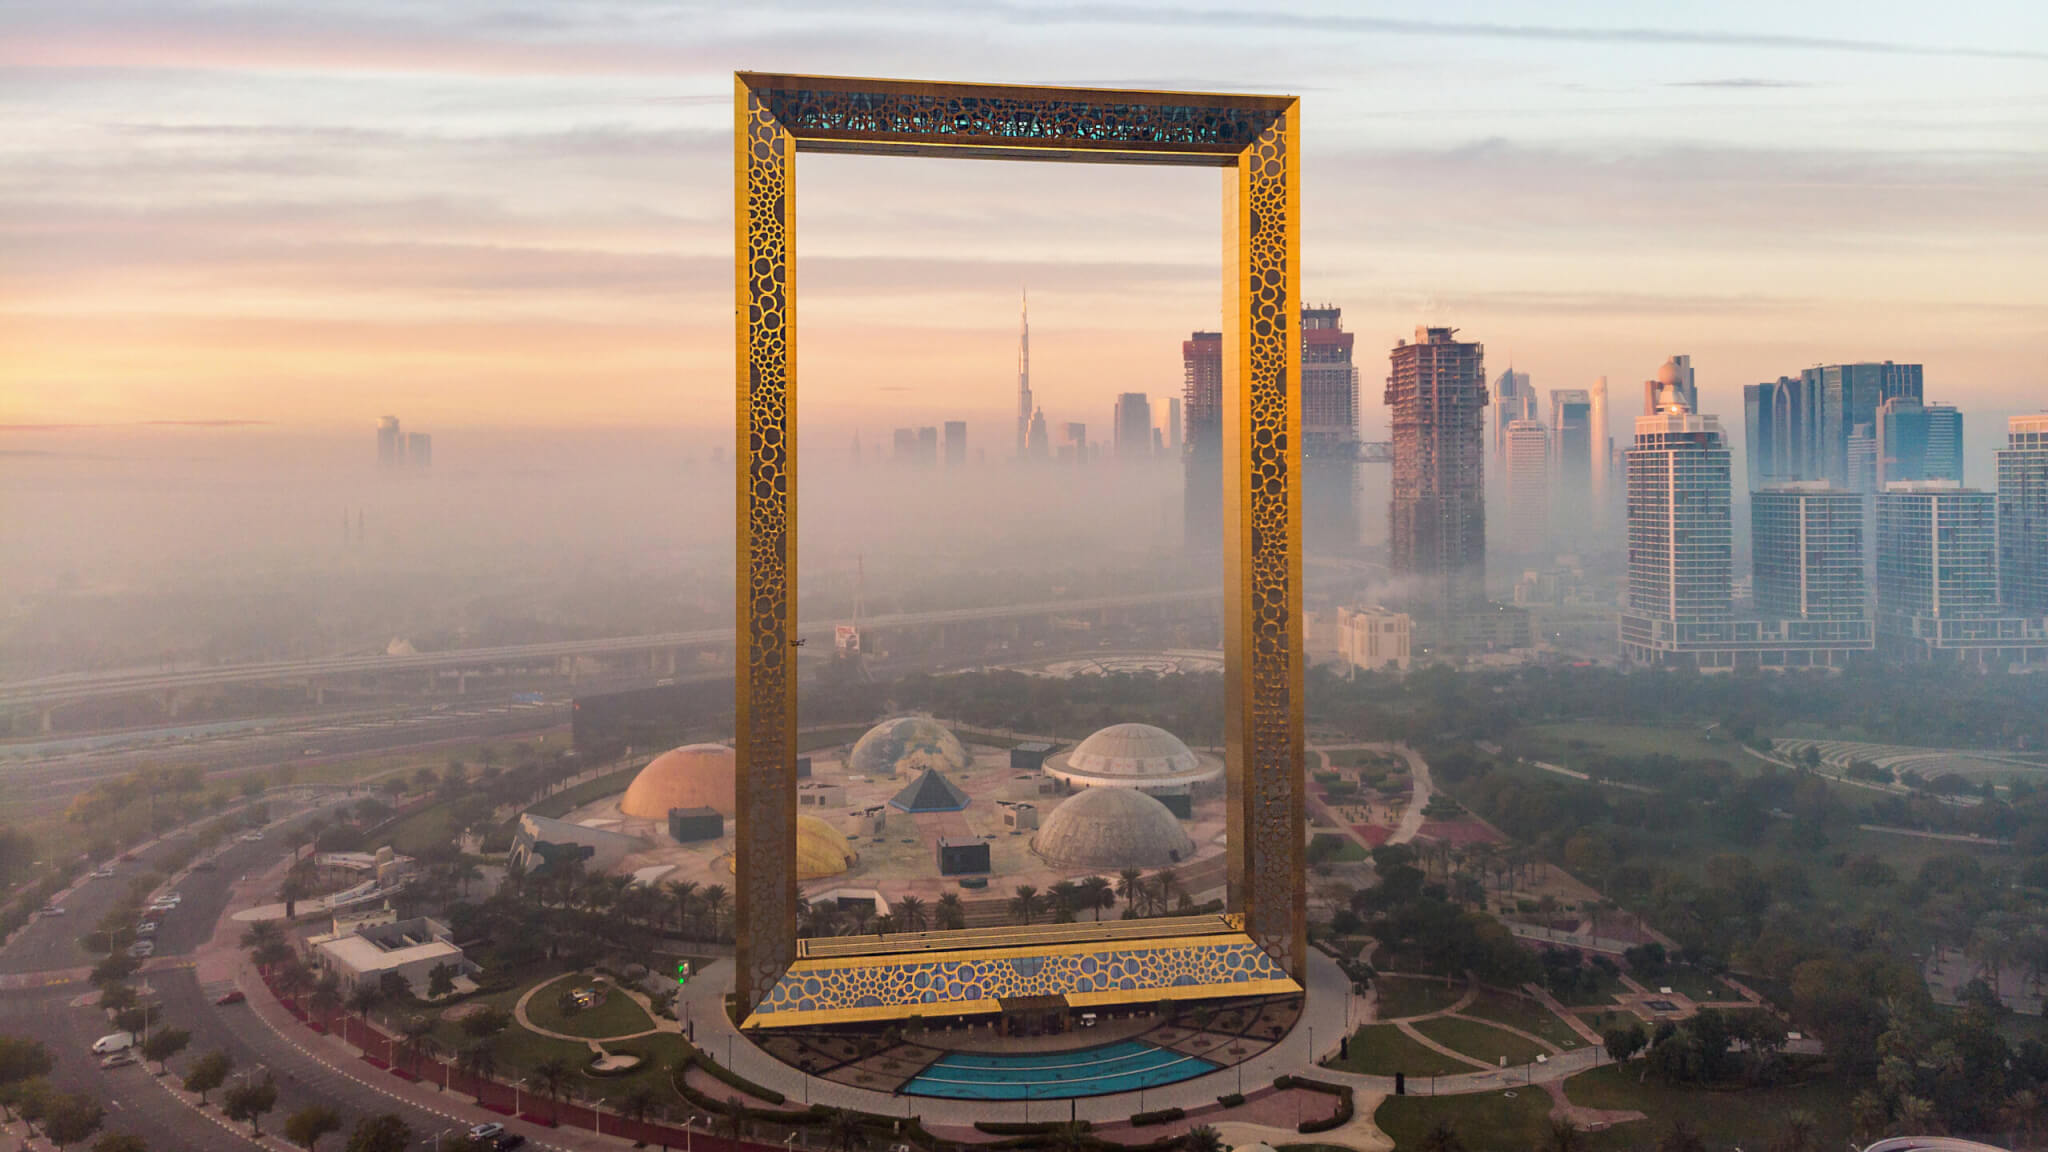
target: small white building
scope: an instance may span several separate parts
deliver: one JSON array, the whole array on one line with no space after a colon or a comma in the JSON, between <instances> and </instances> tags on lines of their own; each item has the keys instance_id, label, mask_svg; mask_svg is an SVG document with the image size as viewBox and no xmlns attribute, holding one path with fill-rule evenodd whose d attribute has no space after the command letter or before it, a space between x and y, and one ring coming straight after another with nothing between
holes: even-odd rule
<instances>
[{"instance_id":1,"label":"small white building","mask_svg":"<svg viewBox=\"0 0 2048 1152\"><path fill-rule=\"evenodd\" d=\"M452 941L452 933L446 925L430 918L418 917L406 920L374 922L375 918L336 923L336 931L310 939L308 943L317 968L335 973L346 991L366 983L375 988L388 972L404 976L416 997L427 998L432 971L445 964L457 969L458 988L475 986L470 979L478 970Z\"/></svg>"}]
</instances>

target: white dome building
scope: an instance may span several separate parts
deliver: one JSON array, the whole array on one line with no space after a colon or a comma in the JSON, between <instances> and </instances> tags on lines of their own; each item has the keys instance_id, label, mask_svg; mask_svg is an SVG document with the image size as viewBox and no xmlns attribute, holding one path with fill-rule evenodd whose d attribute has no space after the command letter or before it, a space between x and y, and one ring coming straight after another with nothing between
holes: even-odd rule
<instances>
[{"instance_id":1,"label":"white dome building","mask_svg":"<svg viewBox=\"0 0 2048 1152\"><path fill-rule=\"evenodd\" d=\"M1039 829L1032 843L1033 851L1056 866L1114 871L1129 868L1163 868L1192 860L1196 848L1176 817L1159 800L1131 788L1094 788L1062 800Z\"/></svg>"},{"instance_id":2,"label":"white dome building","mask_svg":"<svg viewBox=\"0 0 2048 1152\"><path fill-rule=\"evenodd\" d=\"M875 725L854 744L848 759L849 772L873 778L914 776L933 769L946 773L959 773L968 767L970 759L964 747L950 730L929 717L907 716L883 721Z\"/></svg>"},{"instance_id":3,"label":"white dome building","mask_svg":"<svg viewBox=\"0 0 2048 1152\"><path fill-rule=\"evenodd\" d=\"M1102 788L1137 789L1151 794L1186 793L1196 784L1221 778L1225 766L1218 757L1195 754L1178 737L1156 726L1125 722L1100 729L1067 752L1046 760L1043 771L1077 789Z\"/></svg>"}]
</instances>

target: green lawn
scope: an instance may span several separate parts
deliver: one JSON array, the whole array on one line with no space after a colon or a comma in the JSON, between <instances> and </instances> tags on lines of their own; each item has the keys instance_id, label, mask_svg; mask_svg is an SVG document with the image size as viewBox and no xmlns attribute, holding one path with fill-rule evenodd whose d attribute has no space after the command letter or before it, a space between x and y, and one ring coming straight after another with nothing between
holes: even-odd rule
<instances>
[{"instance_id":1,"label":"green lawn","mask_svg":"<svg viewBox=\"0 0 2048 1152\"><path fill-rule=\"evenodd\" d=\"M1329 761L1333 768L1348 768L1371 767L1384 769L1405 768L1405 761L1399 757L1366 749L1344 749L1327 752Z\"/></svg>"},{"instance_id":2,"label":"green lawn","mask_svg":"<svg viewBox=\"0 0 2048 1152\"><path fill-rule=\"evenodd\" d=\"M1540 758L1572 768L1580 768L1571 752L1573 741L1583 741L1597 751L1614 756L1671 756L1690 759L1723 759L1733 764L1746 759L1738 744L1730 739L1709 740L1698 725L1648 726L1614 724L1591 721L1574 721L1527 726L1519 733L1550 753Z\"/></svg>"},{"instance_id":3,"label":"green lawn","mask_svg":"<svg viewBox=\"0 0 2048 1152\"><path fill-rule=\"evenodd\" d=\"M602 1005L568 1015L562 1011L559 1002L562 992L588 985L592 977L578 973L572 973L549 983L534 994L527 1007L527 1015L536 1025L553 1031L600 1040L615 1036L624 1036L646 1031L654 1027L654 1022L639 1004L621 991L614 988Z\"/></svg>"},{"instance_id":4,"label":"green lawn","mask_svg":"<svg viewBox=\"0 0 2048 1152\"><path fill-rule=\"evenodd\" d=\"M1340 1070L1365 1074L1388 1075L1405 1072L1410 1078L1475 1071L1470 1065L1434 1051L1403 1033L1393 1024L1376 1024L1362 1027L1351 1036L1348 1059L1330 1061L1329 1066Z\"/></svg>"},{"instance_id":5,"label":"green lawn","mask_svg":"<svg viewBox=\"0 0 2048 1152\"><path fill-rule=\"evenodd\" d=\"M1672 988L1677 992L1699 1002L1740 1002L1741 998L1719 980L1705 972L1688 966L1670 968L1656 980L1638 979L1647 986Z\"/></svg>"},{"instance_id":6,"label":"green lawn","mask_svg":"<svg viewBox=\"0 0 2048 1152\"><path fill-rule=\"evenodd\" d=\"M1557 1000L1569 1007L1603 1007L1613 1005L1613 995L1625 989L1618 977L1605 975L1596 969L1588 969L1596 974L1598 984L1590 991L1575 990L1569 995L1558 995Z\"/></svg>"},{"instance_id":7,"label":"green lawn","mask_svg":"<svg viewBox=\"0 0 2048 1152\"><path fill-rule=\"evenodd\" d=\"M1548 1052L1541 1045L1482 1021L1458 1016L1432 1018L1416 1022L1416 1030L1438 1043L1490 1065L1497 1065L1503 1056L1510 1066L1533 1062L1537 1055Z\"/></svg>"},{"instance_id":8,"label":"green lawn","mask_svg":"<svg viewBox=\"0 0 2048 1152\"><path fill-rule=\"evenodd\" d=\"M1398 977L1381 977L1376 984L1379 995L1379 1016L1383 1019L1410 1017L1448 1009L1462 996L1463 986L1430 980L1409 979Z\"/></svg>"},{"instance_id":9,"label":"green lawn","mask_svg":"<svg viewBox=\"0 0 2048 1152\"><path fill-rule=\"evenodd\" d=\"M1778 1133L1783 1120L1794 1111L1805 1111L1816 1123L1816 1147L1842 1147L1848 1141L1851 1091L1842 1081L1831 1078L1777 1088L1723 1091L1666 1086L1654 1080L1638 1083L1641 1065L1608 1065L1572 1077L1566 1084L1567 1097L1575 1104L1604 1109L1630 1109L1644 1112L1652 1120L1622 1124L1593 1136L1589 1143L1594 1149L1621 1149L1646 1145L1679 1119L1690 1123L1711 1147L1765 1147Z\"/></svg>"},{"instance_id":10,"label":"green lawn","mask_svg":"<svg viewBox=\"0 0 2048 1152\"><path fill-rule=\"evenodd\" d=\"M1348 836L1335 833L1318 833L1312 839L1309 854L1311 859L1318 858L1330 863L1355 862L1367 859L1368 855L1364 847ZM1317 844L1329 844L1334 846L1322 848L1328 856L1316 857Z\"/></svg>"},{"instance_id":11,"label":"green lawn","mask_svg":"<svg viewBox=\"0 0 2048 1152\"><path fill-rule=\"evenodd\" d=\"M1576 1048L1584 1043L1568 1024L1538 1002L1527 998L1486 990L1459 1014L1506 1024L1538 1036L1564 1049Z\"/></svg>"},{"instance_id":12,"label":"green lawn","mask_svg":"<svg viewBox=\"0 0 2048 1152\"><path fill-rule=\"evenodd\" d=\"M1387 1097L1373 1116L1377 1126L1394 1141L1397 1152L1419 1149L1427 1133L1440 1122L1451 1123L1466 1148L1481 1151L1539 1148L1548 1132L1547 1118L1553 1102L1541 1088L1525 1087L1490 1093L1436 1097L1411 1095ZM1411 1093L1418 1087L1411 1082Z\"/></svg>"}]
</instances>

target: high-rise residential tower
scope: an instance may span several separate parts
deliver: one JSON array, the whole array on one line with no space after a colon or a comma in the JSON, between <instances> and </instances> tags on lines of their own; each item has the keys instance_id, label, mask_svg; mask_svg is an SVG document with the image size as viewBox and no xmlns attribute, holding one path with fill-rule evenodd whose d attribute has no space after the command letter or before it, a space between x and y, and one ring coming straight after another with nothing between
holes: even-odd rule
<instances>
[{"instance_id":1,"label":"high-rise residential tower","mask_svg":"<svg viewBox=\"0 0 2048 1152\"><path fill-rule=\"evenodd\" d=\"M1962 415L1954 406L1924 403L1916 397L1896 396L1881 403L1876 414L1876 484L1880 487L1893 483L1938 480L1962 482Z\"/></svg>"},{"instance_id":2,"label":"high-rise residential tower","mask_svg":"<svg viewBox=\"0 0 2048 1152\"><path fill-rule=\"evenodd\" d=\"M1864 620L1867 614L1865 498L1861 494L1834 488L1821 481L1798 481L1763 489L1751 495L1751 525L1755 604L1761 617L1782 620Z\"/></svg>"},{"instance_id":3,"label":"high-rise residential tower","mask_svg":"<svg viewBox=\"0 0 2048 1152\"><path fill-rule=\"evenodd\" d=\"M1940 640L1942 622L1995 617L1999 606L1996 502L1992 494L1947 482L1889 484L1876 498L1877 546L1877 603L1881 633L1890 641Z\"/></svg>"},{"instance_id":4,"label":"high-rise residential tower","mask_svg":"<svg viewBox=\"0 0 2048 1152\"><path fill-rule=\"evenodd\" d=\"M1479 607L1485 603L1484 416L1488 400L1481 343L1455 341L1455 328L1418 327L1414 342L1402 341L1393 350L1384 396L1392 420L1393 493L1390 505L1390 555L1392 572L1418 613L1445 613Z\"/></svg>"},{"instance_id":5,"label":"high-rise residential tower","mask_svg":"<svg viewBox=\"0 0 2048 1152\"><path fill-rule=\"evenodd\" d=\"M1511 422L1508 429L1504 475L1507 521L1504 541L1515 556L1533 557L1552 552L1550 525L1552 491L1551 476L1552 457L1549 432L1539 421L1520 419Z\"/></svg>"},{"instance_id":6,"label":"high-rise residential tower","mask_svg":"<svg viewBox=\"0 0 2048 1152\"><path fill-rule=\"evenodd\" d=\"M1693 367L1689 353L1670 356L1655 377L1644 382L1644 415L1653 415L1669 402L1683 403L1690 411L1698 412L1697 388Z\"/></svg>"},{"instance_id":7,"label":"high-rise residential tower","mask_svg":"<svg viewBox=\"0 0 2048 1152\"><path fill-rule=\"evenodd\" d=\"M1608 382L1606 376L1600 376L1589 390L1589 417L1592 457L1592 535L1596 541L1605 538L1611 489L1611 476L1613 457L1612 439L1608 416Z\"/></svg>"},{"instance_id":8,"label":"high-rise residential tower","mask_svg":"<svg viewBox=\"0 0 2048 1152\"><path fill-rule=\"evenodd\" d=\"M1593 471L1593 431L1591 418L1592 400L1590 392L1584 389L1553 389L1550 393L1551 408L1549 429L1552 437L1552 493L1565 522L1572 526L1571 536L1578 539L1589 524Z\"/></svg>"},{"instance_id":9,"label":"high-rise residential tower","mask_svg":"<svg viewBox=\"0 0 2048 1152\"><path fill-rule=\"evenodd\" d=\"M1508 457L1508 431L1515 421L1541 421L1538 395L1532 385L1530 374L1510 367L1499 375L1492 383L1493 429L1493 452L1495 463L1504 468Z\"/></svg>"},{"instance_id":10,"label":"high-rise residential tower","mask_svg":"<svg viewBox=\"0 0 2048 1152\"><path fill-rule=\"evenodd\" d=\"M1171 396L1167 398L1168 418L1165 449L1170 456L1177 459L1183 450L1183 402L1180 396Z\"/></svg>"},{"instance_id":11,"label":"high-rise residential tower","mask_svg":"<svg viewBox=\"0 0 2048 1152\"><path fill-rule=\"evenodd\" d=\"M1302 367L1303 548L1309 553L1349 553L1359 544L1356 493L1358 449L1358 375L1353 358L1355 335L1342 329L1341 308L1326 306L1302 309Z\"/></svg>"},{"instance_id":12,"label":"high-rise residential tower","mask_svg":"<svg viewBox=\"0 0 2048 1152\"><path fill-rule=\"evenodd\" d=\"M1624 646L1650 651L1661 642L1681 646L1694 639L1687 625L1728 620L1732 614L1733 559L1730 484L1730 454L1718 418L1696 414L1680 400L1666 399L1659 402L1660 411L1636 420L1634 444L1628 455L1628 565L1626 606L1621 623Z\"/></svg>"},{"instance_id":13,"label":"high-rise residential tower","mask_svg":"<svg viewBox=\"0 0 2048 1152\"><path fill-rule=\"evenodd\" d=\"M944 425L944 461L947 468L954 469L965 467L967 460L967 426L965 421L947 421Z\"/></svg>"},{"instance_id":14,"label":"high-rise residential tower","mask_svg":"<svg viewBox=\"0 0 2048 1152\"><path fill-rule=\"evenodd\" d=\"M1113 411L1113 452L1119 461L1128 462L1152 459L1154 455L1150 404L1146 394L1129 391L1118 395Z\"/></svg>"},{"instance_id":15,"label":"high-rise residential tower","mask_svg":"<svg viewBox=\"0 0 2048 1152\"><path fill-rule=\"evenodd\" d=\"M1196 331L1183 343L1185 440L1182 457L1185 471L1183 546L1198 553L1217 553L1222 548L1221 494L1222 364L1222 333Z\"/></svg>"},{"instance_id":16,"label":"high-rise residential tower","mask_svg":"<svg viewBox=\"0 0 2048 1152\"><path fill-rule=\"evenodd\" d=\"M2008 423L2008 447L1997 452L1997 509L2001 590L2007 611L2022 616L2048 616L2048 413L2013 416Z\"/></svg>"},{"instance_id":17,"label":"high-rise residential tower","mask_svg":"<svg viewBox=\"0 0 2048 1152\"><path fill-rule=\"evenodd\" d=\"M432 462L432 436L427 433L413 432L406 435L405 456L406 462L413 467L422 469L429 468Z\"/></svg>"}]
</instances>

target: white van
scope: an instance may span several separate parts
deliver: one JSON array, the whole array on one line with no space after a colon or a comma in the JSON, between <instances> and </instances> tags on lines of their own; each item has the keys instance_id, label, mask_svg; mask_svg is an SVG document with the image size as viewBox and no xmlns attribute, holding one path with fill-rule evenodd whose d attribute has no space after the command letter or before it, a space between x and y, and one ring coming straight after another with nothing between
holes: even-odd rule
<instances>
[{"instance_id":1,"label":"white van","mask_svg":"<svg viewBox=\"0 0 2048 1152\"><path fill-rule=\"evenodd\" d=\"M135 1034L128 1032L117 1032L100 1038L90 1047L93 1055L104 1055L132 1048L136 1042Z\"/></svg>"}]
</instances>

